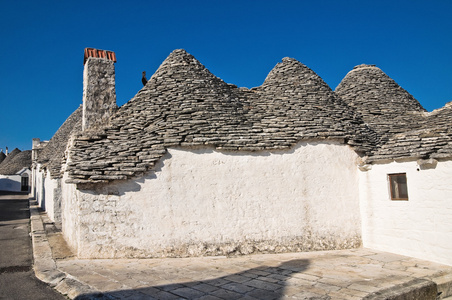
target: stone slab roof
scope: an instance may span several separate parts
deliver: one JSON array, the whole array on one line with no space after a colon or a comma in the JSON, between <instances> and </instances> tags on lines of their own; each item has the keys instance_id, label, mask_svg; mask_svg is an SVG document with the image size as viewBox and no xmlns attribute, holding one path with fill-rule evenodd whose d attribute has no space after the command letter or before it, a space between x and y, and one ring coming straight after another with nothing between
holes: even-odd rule
<instances>
[{"instance_id":1,"label":"stone slab roof","mask_svg":"<svg viewBox=\"0 0 452 300\"><path fill-rule=\"evenodd\" d=\"M13 175L17 173L24 168L31 168L31 150L21 151L16 148L10 153L0 165L0 175Z\"/></svg>"},{"instance_id":2,"label":"stone slab roof","mask_svg":"<svg viewBox=\"0 0 452 300\"><path fill-rule=\"evenodd\" d=\"M49 171L51 178L58 178L62 177L61 170L62 165L65 161L65 154L69 139L74 134L81 131L82 121L82 114L83 110L81 105L80 107L76 109L60 127L51 139L39 153L37 162L42 164L42 168L47 169Z\"/></svg>"},{"instance_id":3,"label":"stone slab roof","mask_svg":"<svg viewBox=\"0 0 452 300\"><path fill-rule=\"evenodd\" d=\"M341 99L360 113L364 121L377 132L378 140L382 143L386 142L391 135L402 132L416 125L417 121L423 117L422 113L426 111L415 98L400 86L380 69L372 65L359 65L349 72L336 88L335 92Z\"/></svg>"},{"instance_id":4,"label":"stone slab roof","mask_svg":"<svg viewBox=\"0 0 452 300\"><path fill-rule=\"evenodd\" d=\"M262 86L252 89L240 88L226 83L212 74L191 55L183 50L175 50L166 59L144 87L134 98L120 108L103 126L85 131L75 137L68 165L69 176L72 183L93 183L127 179L148 172L166 152L168 147L211 147L225 151L254 151L288 149L303 140L339 140L353 147L358 153L366 153L373 148L375 134L350 107L337 97L324 81L310 69L294 59L286 58L271 71Z\"/></svg>"},{"instance_id":5,"label":"stone slab roof","mask_svg":"<svg viewBox=\"0 0 452 300\"><path fill-rule=\"evenodd\" d=\"M387 142L380 147L368 160L369 162L381 160L407 159L411 158L420 159L427 159L431 158L436 159L448 159L452 158L452 101L444 107L429 113L422 114L422 119L418 120L417 123L412 126L412 130L409 129L401 133L395 134L389 138Z\"/></svg>"},{"instance_id":6,"label":"stone slab roof","mask_svg":"<svg viewBox=\"0 0 452 300\"><path fill-rule=\"evenodd\" d=\"M451 133L452 121L451 104L447 105L443 108L430 113L425 110L416 99L381 70L373 65L359 65L349 72L337 87L335 93L349 105L362 115L362 119L377 133L377 142L375 150L370 153L367 162L382 160L430 158L452 158L452 138Z\"/></svg>"},{"instance_id":7,"label":"stone slab roof","mask_svg":"<svg viewBox=\"0 0 452 300\"><path fill-rule=\"evenodd\" d=\"M21 152L18 148L15 148L13 151L9 152L7 156L5 158L0 164L0 170L3 168L1 167L9 163L14 157L16 155ZM1 172L0 174L2 174Z\"/></svg>"},{"instance_id":8,"label":"stone slab roof","mask_svg":"<svg viewBox=\"0 0 452 300\"><path fill-rule=\"evenodd\" d=\"M6 157L5 153L1 152L0 153L0 165Z\"/></svg>"},{"instance_id":9,"label":"stone slab roof","mask_svg":"<svg viewBox=\"0 0 452 300\"><path fill-rule=\"evenodd\" d=\"M380 160L415 158L452 158L451 130L451 105L428 114L417 100L377 67L370 65L359 65L349 72L334 91L313 71L295 59L285 58L273 68L261 86L252 89L240 88L226 83L215 76L191 55L183 50L174 50L136 96L120 108L106 121L82 132L80 128L81 109L77 110L62 126L40 156L39 161L48 167L53 177L61 177L61 165L66 160L65 152L70 136L74 135L74 140L69 152L68 169L71 183L101 183L132 178L153 170L156 163L166 152L169 147L210 147L223 151L268 151L290 148L300 141L313 140L336 140L349 145L370 163Z\"/></svg>"}]
</instances>

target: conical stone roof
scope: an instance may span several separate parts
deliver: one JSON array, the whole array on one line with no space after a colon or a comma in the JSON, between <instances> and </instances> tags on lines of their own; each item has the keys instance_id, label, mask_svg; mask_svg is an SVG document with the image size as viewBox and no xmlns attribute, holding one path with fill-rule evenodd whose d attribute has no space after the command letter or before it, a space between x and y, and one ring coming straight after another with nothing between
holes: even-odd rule
<instances>
[{"instance_id":1,"label":"conical stone roof","mask_svg":"<svg viewBox=\"0 0 452 300\"><path fill-rule=\"evenodd\" d=\"M346 103L360 113L363 119L371 128L375 130L381 143L387 141L391 135L405 131L409 128L414 128L422 118L422 113L426 111L415 98L400 86L380 69L373 65L359 65L349 72L336 88L335 93Z\"/></svg>"},{"instance_id":2,"label":"conical stone roof","mask_svg":"<svg viewBox=\"0 0 452 300\"><path fill-rule=\"evenodd\" d=\"M102 128L96 128L77 135L70 153L71 160L68 165L70 178L69 182L80 183L105 182L126 179L140 175L152 169L156 162L165 154L168 147L213 147L220 150L253 151L288 149L300 141L326 139L340 140L354 146L357 151L367 151L371 144L367 139L372 135L361 120L339 99L317 74L296 60L286 58L272 70L261 87L251 89L241 88L226 83L212 74L191 55L183 50L175 50L167 58L139 93L115 113Z\"/></svg>"},{"instance_id":3,"label":"conical stone roof","mask_svg":"<svg viewBox=\"0 0 452 300\"><path fill-rule=\"evenodd\" d=\"M6 157L5 153L1 152L0 153L0 165Z\"/></svg>"},{"instance_id":4,"label":"conical stone roof","mask_svg":"<svg viewBox=\"0 0 452 300\"><path fill-rule=\"evenodd\" d=\"M372 143L375 135L363 122L357 115L354 110L334 94L330 87L311 69L294 59L286 57L270 72L262 86L256 89L260 93L259 102L264 105L266 109L272 111L272 115L281 116L281 123L290 128L295 127L298 132L292 133L295 138L303 137L321 138L322 134L331 138L336 134L338 138L347 137L349 145L355 145L355 150L367 151ZM284 130L289 135L290 131Z\"/></svg>"},{"instance_id":5,"label":"conical stone roof","mask_svg":"<svg viewBox=\"0 0 452 300\"><path fill-rule=\"evenodd\" d=\"M444 107L436 110L432 112L423 114L423 118L412 128L408 128L405 132L399 133L389 137L388 141L377 150L372 156L368 158L369 162L380 160L388 160L414 158L417 159L437 159L452 158L452 101Z\"/></svg>"},{"instance_id":6,"label":"conical stone roof","mask_svg":"<svg viewBox=\"0 0 452 300\"><path fill-rule=\"evenodd\" d=\"M0 174L5 175L13 175L15 174L24 168L31 168L31 150L21 151L17 148L12 151L0 165Z\"/></svg>"},{"instance_id":7,"label":"conical stone roof","mask_svg":"<svg viewBox=\"0 0 452 300\"><path fill-rule=\"evenodd\" d=\"M15 148L15 149L7 154L5 158L0 164L0 170L3 168L1 167L9 163L14 157L15 156L21 152L18 148ZM0 174L2 174L1 172Z\"/></svg>"}]
</instances>

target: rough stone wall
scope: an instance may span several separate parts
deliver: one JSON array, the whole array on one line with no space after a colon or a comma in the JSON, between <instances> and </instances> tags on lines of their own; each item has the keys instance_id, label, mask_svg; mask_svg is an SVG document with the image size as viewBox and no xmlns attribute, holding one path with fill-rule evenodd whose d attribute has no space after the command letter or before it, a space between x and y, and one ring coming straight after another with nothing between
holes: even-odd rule
<instances>
[{"instance_id":1,"label":"rough stone wall","mask_svg":"<svg viewBox=\"0 0 452 300\"><path fill-rule=\"evenodd\" d=\"M107 118L117 109L115 87L115 75L114 62L106 59L90 57L86 60L83 77L83 112L82 129L84 130L94 126Z\"/></svg>"},{"instance_id":2,"label":"rough stone wall","mask_svg":"<svg viewBox=\"0 0 452 300\"><path fill-rule=\"evenodd\" d=\"M373 164L371 170L360 173L360 204L362 212L363 240L364 247L420 258L444 264L452 265L452 180L452 160L440 160L435 164L431 164L426 167L420 166L417 161L405 162L394 162L387 164ZM390 201L388 174L406 173L408 189L408 201Z\"/></svg>"},{"instance_id":3,"label":"rough stone wall","mask_svg":"<svg viewBox=\"0 0 452 300\"><path fill-rule=\"evenodd\" d=\"M236 152L232 153L208 149L188 150L181 148L171 148L159 163L156 172L139 179L104 185L97 184L90 189L72 189L77 195L69 195L72 208L66 207L73 221L64 228L70 228L70 232L65 232L66 238L79 240L69 242L77 247L79 257L99 258L116 257L177 257L207 255L225 255L352 248L361 246L356 161L358 157L350 147L332 142L302 142L289 151ZM78 228L80 232L74 234L74 228Z\"/></svg>"}]
</instances>

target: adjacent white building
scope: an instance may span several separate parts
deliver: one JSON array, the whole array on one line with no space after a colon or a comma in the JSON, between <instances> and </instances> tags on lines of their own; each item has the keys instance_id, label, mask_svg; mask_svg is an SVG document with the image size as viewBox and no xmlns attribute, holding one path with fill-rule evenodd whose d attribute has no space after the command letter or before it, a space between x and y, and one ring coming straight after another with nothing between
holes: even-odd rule
<instances>
[{"instance_id":1,"label":"adjacent white building","mask_svg":"<svg viewBox=\"0 0 452 300\"><path fill-rule=\"evenodd\" d=\"M2 152L0 153L5 155L3 159L0 163L0 191L13 192L30 192L31 164L31 151L21 151L17 148L6 155Z\"/></svg>"}]
</instances>

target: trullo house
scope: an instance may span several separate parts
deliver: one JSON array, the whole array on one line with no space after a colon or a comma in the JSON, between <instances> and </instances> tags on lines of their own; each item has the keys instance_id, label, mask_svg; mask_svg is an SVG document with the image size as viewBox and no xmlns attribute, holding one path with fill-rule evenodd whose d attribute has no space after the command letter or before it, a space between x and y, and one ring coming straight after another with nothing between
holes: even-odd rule
<instances>
[{"instance_id":1,"label":"trullo house","mask_svg":"<svg viewBox=\"0 0 452 300\"><path fill-rule=\"evenodd\" d=\"M174 50L134 98L121 107L116 106L114 65L116 58L113 52L87 48L85 54L83 105L72 114L47 144L34 140L33 194L55 222L60 226L68 243L80 258L175 257L340 249L364 246L452 265L452 108L450 104L429 114L411 95L375 66L362 64L350 71L334 91L313 71L295 59L285 58L272 69L261 86L249 89L226 83L212 74L190 54L183 50Z\"/></svg>"}]
</instances>

